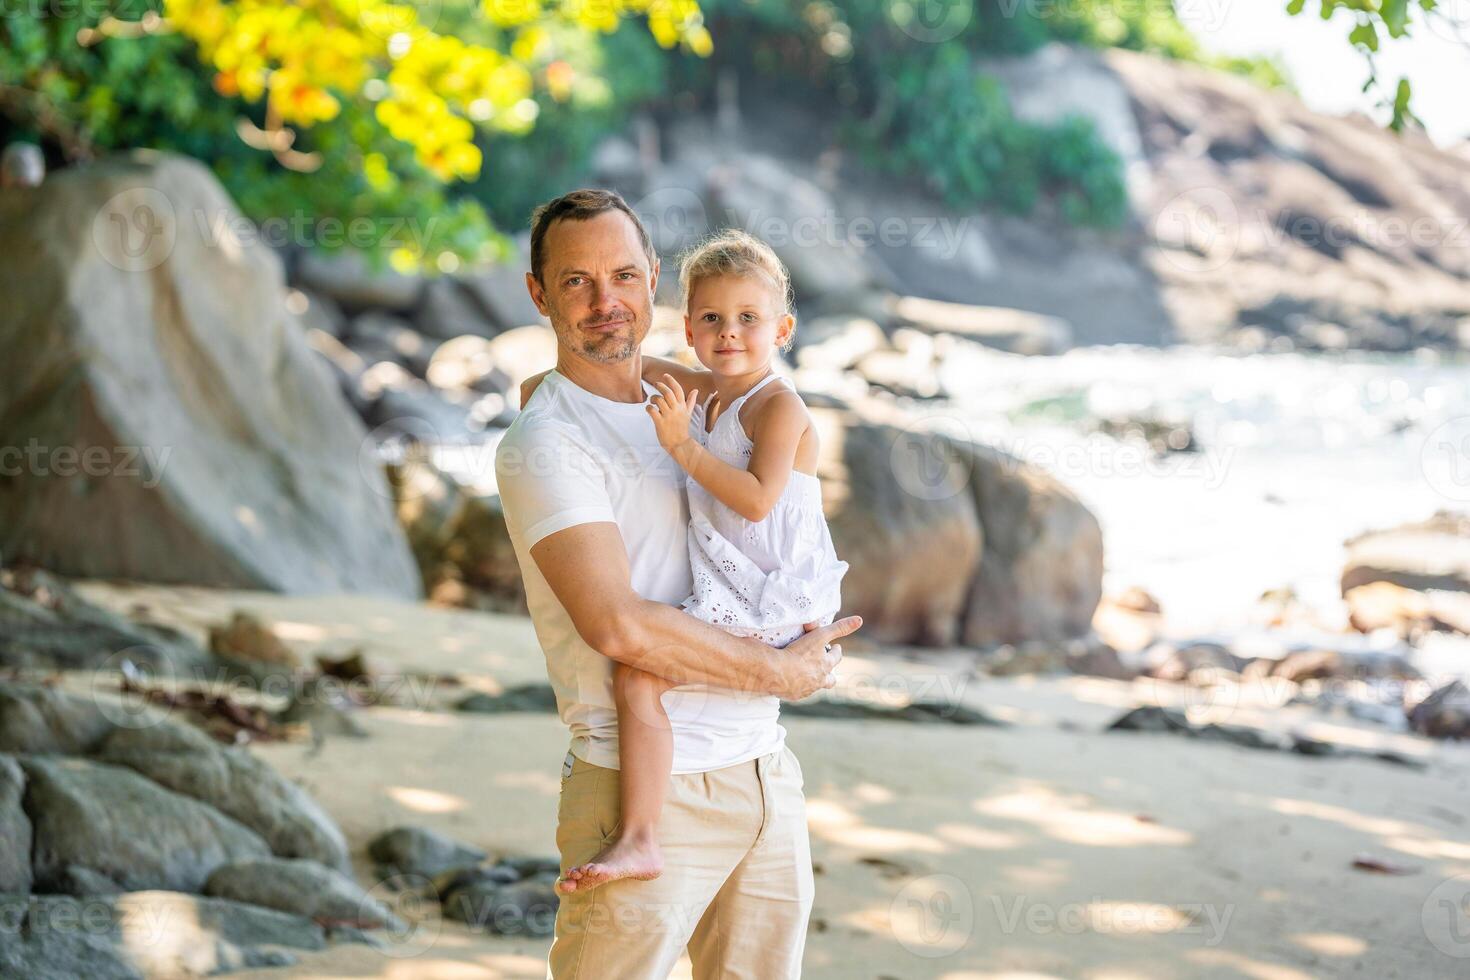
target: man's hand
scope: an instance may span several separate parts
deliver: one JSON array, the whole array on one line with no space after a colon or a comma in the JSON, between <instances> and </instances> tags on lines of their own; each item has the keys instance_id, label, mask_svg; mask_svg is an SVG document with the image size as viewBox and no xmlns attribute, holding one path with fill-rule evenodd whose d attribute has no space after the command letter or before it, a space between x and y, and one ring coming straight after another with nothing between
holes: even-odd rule
<instances>
[{"instance_id":1,"label":"man's hand","mask_svg":"<svg viewBox=\"0 0 1470 980\"><path fill-rule=\"evenodd\" d=\"M806 634L784 648L782 652L788 655L790 668L786 689L775 693L784 700L794 701L801 700L823 689L833 687L836 682L835 670L842 657L841 646L833 641L856 631L862 624L861 616L851 616L838 620L827 627L819 627L814 623L805 624Z\"/></svg>"},{"instance_id":2,"label":"man's hand","mask_svg":"<svg viewBox=\"0 0 1470 980\"><path fill-rule=\"evenodd\" d=\"M662 381L653 382L661 394L652 396L647 409L653 421L658 439L663 448L672 455L677 448L691 438L690 431L692 413L697 403L698 389L692 389L686 394L677 380L670 374L665 373Z\"/></svg>"}]
</instances>

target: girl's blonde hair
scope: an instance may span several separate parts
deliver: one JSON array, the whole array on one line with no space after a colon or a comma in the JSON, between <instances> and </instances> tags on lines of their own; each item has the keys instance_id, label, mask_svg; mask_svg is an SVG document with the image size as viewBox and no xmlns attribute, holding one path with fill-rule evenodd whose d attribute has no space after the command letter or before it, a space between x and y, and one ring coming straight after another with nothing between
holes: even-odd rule
<instances>
[{"instance_id":1,"label":"girl's blonde hair","mask_svg":"<svg viewBox=\"0 0 1470 980\"><path fill-rule=\"evenodd\" d=\"M789 274L785 266L770 246L746 232L732 228L720 231L704 241L683 256L679 273L682 303L687 308L693 285L703 278L728 275L745 276L758 275L767 279L780 297L780 314L793 313L794 295ZM795 333L794 328L783 349L790 349Z\"/></svg>"}]
</instances>

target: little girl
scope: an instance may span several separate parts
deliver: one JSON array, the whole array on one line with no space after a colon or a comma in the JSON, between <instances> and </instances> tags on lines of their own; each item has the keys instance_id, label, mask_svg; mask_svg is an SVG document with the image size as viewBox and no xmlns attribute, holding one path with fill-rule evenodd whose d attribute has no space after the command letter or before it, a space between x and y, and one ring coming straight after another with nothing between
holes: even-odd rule
<instances>
[{"instance_id":1,"label":"little girl","mask_svg":"<svg viewBox=\"0 0 1470 980\"><path fill-rule=\"evenodd\" d=\"M643 376L660 391L647 405L662 446L689 476L689 546L694 592L682 605L688 613L728 631L782 647L802 635L805 623L831 624L840 607L840 582L848 566L836 556L823 512L817 476L818 436L802 399L771 371L777 349L788 347L795 328L788 271L767 244L734 229L717 235L685 257L679 274L686 308L686 339L707 371L691 370L673 362L644 357ZM583 890L620 878L654 879L662 872L662 860L655 833L672 767L672 735L660 697L673 686L663 679L619 663L614 667L614 691L618 713L621 802L620 835L589 862L568 870L559 886L563 892Z\"/></svg>"}]
</instances>

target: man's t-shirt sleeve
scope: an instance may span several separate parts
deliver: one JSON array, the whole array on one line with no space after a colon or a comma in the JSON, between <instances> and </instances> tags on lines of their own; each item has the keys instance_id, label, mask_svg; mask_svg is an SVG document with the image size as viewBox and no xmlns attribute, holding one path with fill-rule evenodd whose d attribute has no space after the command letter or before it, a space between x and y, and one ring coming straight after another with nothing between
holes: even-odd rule
<instances>
[{"instance_id":1,"label":"man's t-shirt sleeve","mask_svg":"<svg viewBox=\"0 0 1470 980\"><path fill-rule=\"evenodd\" d=\"M527 550L552 533L580 524L615 521L603 469L583 443L560 425L538 421L506 436L496 452L496 477L508 526L519 530Z\"/></svg>"}]
</instances>

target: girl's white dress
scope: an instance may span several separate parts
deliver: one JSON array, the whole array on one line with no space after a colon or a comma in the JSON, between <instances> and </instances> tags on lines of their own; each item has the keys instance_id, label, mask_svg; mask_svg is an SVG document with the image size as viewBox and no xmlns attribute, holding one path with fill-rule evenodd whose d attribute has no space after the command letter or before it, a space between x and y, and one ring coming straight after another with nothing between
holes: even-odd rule
<instances>
[{"instance_id":1,"label":"girl's white dress","mask_svg":"<svg viewBox=\"0 0 1470 980\"><path fill-rule=\"evenodd\" d=\"M691 478L687 482L690 518L688 542L694 593L681 605L695 617L739 635L753 636L780 648L802 635L805 622L831 623L840 609L840 582L849 565L837 558L822 508L820 481L814 476L793 470L785 489L769 514L759 522L748 521L717 499ZM696 405L691 426L697 439L716 457L737 468L748 469L754 445L739 422L739 411L756 391L778 378L772 374L755 385L723 411L706 434L706 405Z\"/></svg>"}]
</instances>

